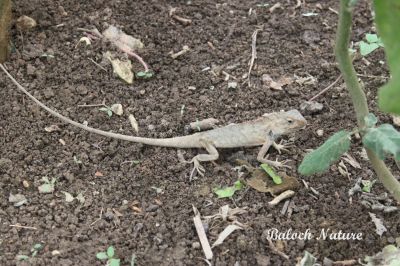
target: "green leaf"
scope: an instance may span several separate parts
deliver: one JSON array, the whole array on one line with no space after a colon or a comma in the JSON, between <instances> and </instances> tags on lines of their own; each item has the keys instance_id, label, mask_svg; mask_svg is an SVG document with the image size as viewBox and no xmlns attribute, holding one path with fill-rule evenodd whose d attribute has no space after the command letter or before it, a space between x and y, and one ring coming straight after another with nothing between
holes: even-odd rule
<instances>
[{"instance_id":1,"label":"green leaf","mask_svg":"<svg viewBox=\"0 0 400 266\"><path fill-rule=\"evenodd\" d=\"M375 43L380 41L379 37L375 34L366 34L365 39L370 43Z\"/></svg>"},{"instance_id":2,"label":"green leaf","mask_svg":"<svg viewBox=\"0 0 400 266\"><path fill-rule=\"evenodd\" d=\"M365 147L371 149L379 158L383 160L387 154L393 154L396 160L400 160L400 134L392 125L388 124L383 124L376 128L372 128L368 129L362 140Z\"/></svg>"},{"instance_id":3,"label":"green leaf","mask_svg":"<svg viewBox=\"0 0 400 266\"><path fill-rule=\"evenodd\" d=\"M234 187L238 190L242 189L243 187L243 183L239 180L238 180L234 183Z\"/></svg>"},{"instance_id":4,"label":"green leaf","mask_svg":"<svg viewBox=\"0 0 400 266\"><path fill-rule=\"evenodd\" d=\"M234 186L227 187L218 189L214 189L214 193L217 194L218 198L223 198L232 197L236 191L242 189L243 185L239 180L234 183Z\"/></svg>"},{"instance_id":5,"label":"green leaf","mask_svg":"<svg viewBox=\"0 0 400 266\"><path fill-rule=\"evenodd\" d=\"M260 166L272 179L275 184L281 184L282 182L282 180L280 176L276 174L272 168L267 164L261 164Z\"/></svg>"},{"instance_id":6,"label":"green leaf","mask_svg":"<svg viewBox=\"0 0 400 266\"><path fill-rule=\"evenodd\" d=\"M400 1L396 0L374 0L375 20L379 34L384 44L385 52L390 71L392 77L388 84L387 84L379 90L378 97L379 106L382 111L400 114L400 59L400 29L399 25L400 11Z\"/></svg>"},{"instance_id":7,"label":"green leaf","mask_svg":"<svg viewBox=\"0 0 400 266\"><path fill-rule=\"evenodd\" d=\"M374 114L373 113L369 113L365 118L364 116L364 120L367 127L370 128L375 127L375 126L378 121L378 120Z\"/></svg>"},{"instance_id":8,"label":"green leaf","mask_svg":"<svg viewBox=\"0 0 400 266\"><path fill-rule=\"evenodd\" d=\"M111 109L112 108L107 107L103 107L98 110L105 112L106 112L109 117L112 117L113 113Z\"/></svg>"},{"instance_id":9,"label":"green leaf","mask_svg":"<svg viewBox=\"0 0 400 266\"><path fill-rule=\"evenodd\" d=\"M376 181L376 180L371 181L369 180L361 180L361 183L363 187L362 186L362 191L369 193L370 193L372 188Z\"/></svg>"},{"instance_id":10,"label":"green leaf","mask_svg":"<svg viewBox=\"0 0 400 266\"><path fill-rule=\"evenodd\" d=\"M108 259L107 253L105 252L100 252L96 254L96 258L102 260Z\"/></svg>"},{"instance_id":11,"label":"green leaf","mask_svg":"<svg viewBox=\"0 0 400 266\"><path fill-rule=\"evenodd\" d=\"M39 243L35 244L33 247L33 249L38 250L39 250L43 248L43 245Z\"/></svg>"},{"instance_id":12,"label":"green leaf","mask_svg":"<svg viewBox=\"0 0 400 266\"><path fill-rule=\"evenodd\" d=\"M363 41L362 40L359 44L361 56L365 56L369 54L378 48L379 48L379 45L375 43L367 43Z\"/></svg>"},{"instance_id":13,"label":"green leaf","mask_svg":"<svg viewBox=\"0 0 400 266\"><path fill-rule=\"evenodd\" d=\"M120 264L120 259L117 259L113 258L109 260L109 265L112 266L119 266Z\"/></svg>"},{"instance_id":14,"label":"green leaf","mask_svg":"<svg viewBox=\"0 0 400 266\"><path fill-rule=\"evenodd\" d=\"M153 75L154 74L150 71L139 71L141 72L137 72L136 75L139 78L145 78L143 79L151 78Z\"/></svg>"},{"instance_id":15,"label":"green leaf","mask_svg":"<svg viewBox=\"0 0 400 266\"><path fill-rule=\"evenodd\" d=\"M48 183L44 184L43 184L38 187L39 193L50 193L54 192L54 184Z\"/></svg>"},{"instance_id":16,"label":"green leaf","mask_svg":"<svg viewBox=\"0 0 400 266\"><path fill-rule=\"evenodd\" d=\"M110 259L111 258L114 256L114 250L113 246L109 246L107 250L107 255Z\"/></svg>"},{"instance_id":17,"label":"green leaf","mask_svg":"<svg viewBox=\"0 0 400 266\"><path fill-rule=\"evenodd\" d=\"M349 149L350 145L350 139L351 133L343 130L336 133L327 140L324 144L314 151L306 155L298 169L299 172L303 175L313 175L311 174L322 172L328 169L331 164L339 159L343 153L344 153Z\"/></svg>"},{"instance_id":18,"label":"green leaf","mask_svg":"<svg viewBox=\"0 0 400 266\"><path fill-rule=\"evenodd\" d=\"M25 261L29 259L29 256L25 255L17 255L16 258L18 261Z\"/></svg>"}]
</instances>

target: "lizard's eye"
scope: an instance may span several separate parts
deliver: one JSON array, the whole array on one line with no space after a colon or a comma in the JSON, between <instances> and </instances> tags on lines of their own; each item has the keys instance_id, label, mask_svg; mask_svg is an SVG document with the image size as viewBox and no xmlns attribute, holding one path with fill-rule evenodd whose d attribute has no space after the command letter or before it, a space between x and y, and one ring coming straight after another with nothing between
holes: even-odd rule
<instances>
[{"instance_id":1,"label":"lizard's eye","mask_svg":"<svg viewBox=\"0 0 400 266\"><path fill-rule=\"evenodd\" d=\"M292 119L288 118L287 121L290 125L291 124L294 122Z\"/></svg>"}]
</instances>

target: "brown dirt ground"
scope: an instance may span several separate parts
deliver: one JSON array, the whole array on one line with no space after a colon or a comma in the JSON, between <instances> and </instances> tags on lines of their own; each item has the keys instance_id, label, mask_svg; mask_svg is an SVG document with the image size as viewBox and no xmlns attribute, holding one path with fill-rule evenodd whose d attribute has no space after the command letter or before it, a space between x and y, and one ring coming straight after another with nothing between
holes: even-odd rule
<instances>
[{"instance_id":1,"label":"brown dirt ground","mask_svg":"<svg viewBox=\"0 0 400 266\"><path fill-rule=\"evenodd\" d=\"M34 244L42 243L45 248L29 261L29 265L105 265L94 256L112 244L123 265L129 265L133 253L137 256L137 265L205 265L192 220L192 204L204 215L216 214L222 205L248 207L249 213L238 216L238 221L247 225L247 229L234 233L221 245L214 249L214 265L269 265L294 265L306 250L318 257L320 261L327 257L333 260L357 259L376 252L399 236L400 225L398 213L375 212L389 230L380 237L375 233L375 228L358 194L349 199L348 191L359 177L366 179L376 178L369 165L360 155L360 140L355 140L351 154L363 165L361 170L347 165L351 179L341 175L335 165L327 173L309 177L301 177L293 168L288 174L306 181L320 193L316 197L302 185L291 201L297 206L291 216L281 214L283 203L273 208L268 206L271 196L251 189L240 190L232 200L217 199L211 191L214 187L231 184L237 179L234 158L245 158L255 164L257 149L224 150L216 164L204 163L207 170L205 177L189 182L190 165L179 163L175 149L152 147L108 139L87 133L62 123L41 110L25 96L21 95L4 75L0 75L1 152L0 183L0 265L27 264L14 259L19 254L28 254ZM31 0L14 2L14 18L27 14L37 20L38 27L22 34L13 28L14 51L7 65L9 71L37 97L51 107L79 122L88 121L91 126L126 134L134 134L125 116L109 118L97 108L78 108L79 104L120 103L139 120L140 136L161 138L187 134L186 125L197 119L215 117L225 124L252 119L264 113L284 109L299 108L300 104L334 81L339 75L332 52L337 15L328 8L338 10L337 1L310 1L295 10L296 1L281 1L281 7L271 13L267 10L277 1L268 2L270 7L257 6L261 1L161 1L155 0L126 1ZM109 23L144 41L145 49L141 54L155 72L155 76L147 81L138 80L132 85L126 85L114 76L109 65L103 70L90 61L102 62L102 53L108 50L117 51L107 43L96 41L89 47L74 48L82 33L77 31L78 27L105 29ZM341 82L318 100L325 105L321 112L305 116L309 122L308 128L294 135L295 147L278 158L292 160L292 166L298 166L307 149L318 147L331 133L341 128L352 129L355 123L351 104ZM290 229L301 232L309 228L316 234L323 228L363 233L363 241L294 240L275 242L290 258L290 262L271 252L265 237L265 230L275 227L282 231ZM373 110L377 113L375 101L377 89L385 80L375 76L388 76L386 69L378 62L384 59L383 51L378 51L367 58L371 65L360 59L356 60L357 72L371 77L361 77ZM290 84L282 91L274 91L261 85L261 74L268 74L275 79L283 76L316 77L317 83L308 85ZM356 13L353 41L361 40L366 32L371 32L372 23L367 1L361 1ZM250 88L242 77L247 72L251 51L251 34L259 27L264 28L258 33L256 63ZM207 67L219 68L238 78L237 89L228 89L224 76L201 70ZM51 194L38 194L41 176L57 177L55 192ZM184 26L168 16L170 6L178 8L178 15L192 19L192 25ZM75 194L82 192L86 200L84 204L65 202L62 190ZM25 195L29 203L16 208L8 201L9 193ZM213 221L209 226L208 236L212 242L227 223ZM187 44L192 50L175 61L168 54L178 51ZM56 123L62 130L50 134L43 129ZM17 223L38 228L34 230L9 227ZM185 157L190 158L200 151L194 149L185 151ZM384 191L381 184L375 184L373 192L378 194ZM67 16L60 14L60 4L66 10ZM318 128L325 132L322 138L316 134ZM316 12L317 16L301 16L308 12ZM43 53L52 54L55 58L41 57ZM139 159L138 166L126 162ZM132 205L141 209L142 213L134 212ZM74 155L81 160L81 164L74 163ZM104 176L96 178L95 171L100 171ZM29 184L29 189L22 186L25 179ZM278 154L273 150L270 157L275 158ZM388 117L380 115L381 120L389 121ZM153 187L162 188L159 195ZM53 250L58 250L60 255L52 255ZM62 138L67 145L59 144Z\"/></svg>"}]
</instances>

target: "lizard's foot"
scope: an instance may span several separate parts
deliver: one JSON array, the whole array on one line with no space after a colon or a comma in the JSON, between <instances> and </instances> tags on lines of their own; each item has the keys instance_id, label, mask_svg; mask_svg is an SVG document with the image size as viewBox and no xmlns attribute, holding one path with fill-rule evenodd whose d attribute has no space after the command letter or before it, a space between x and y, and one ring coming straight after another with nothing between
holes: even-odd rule
<instances>
[{"instance_id":1,"label":"lizard's foot","mask_svg":"<svg viewBox=\"0 0 400 266\"><path fill-rule=\"evenodd\" d=\"M279 168L286 168L291 169L291 166L290 166L286 164L292 160L285 160L281 162L277 160L274 161L266 159L261 159L263 160L258 160L262 163L266 163L274 167Z\"/></svg>"},{"instance_id":2,"label":"lizard's foot","mask_svg":"<svg viewBox=\"0 0 400 266\"><path fill-rule=\"evenodd\" d=\"M275 149L276 150L277 150L280 155L281 153L281 151L288 151L288 148L292 147L293 142L285 142L282 140L278 143L280 144L273 142L272 145Z\"/></svg>"},{"instance_id":3,"label":"lizard's foot","mask_svg":"<svg viewBox=\"0 0 400 266\"><path fill-rule=\"evenodd\" d=\"M194 164L192 171L191 170L190 180L192 180L196 173L201 174L199 175L204 176L205 170L205 169L196 158L193 158L190 162Z\"/></svg>"}]
</instances>

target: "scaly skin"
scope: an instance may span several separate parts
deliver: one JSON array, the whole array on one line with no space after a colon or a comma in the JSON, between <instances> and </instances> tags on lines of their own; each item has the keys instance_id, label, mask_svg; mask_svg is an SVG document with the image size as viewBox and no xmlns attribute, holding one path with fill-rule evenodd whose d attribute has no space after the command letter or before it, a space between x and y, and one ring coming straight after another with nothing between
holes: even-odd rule
<instances>
[{"instance_id":1,"label":"scaly skin","mask_svg":"<svg viewBox=\"0 0 400 266\"><path fill-rule=\"evenodd\" d=\"M196 156L190 161L194 163L196 171L202 174L204 170L199 163L203 161L212 161L218 159L218 152L215 148L231 148L257 146L263 145L257 158L260 162L269 163L275 166L280 167L285 165L278 162L267 160L264 157L270 146L272 145L279 150L282 147L274 142L277 137L291 133L305 127L306 121L304 117L295 109L285 112L278 112L266 114L255 120L250 121L237 124L233 124L207 131L196 133L191 135L169 138L159 139L138 137L119 134L92 128L72 120L56 112L45 105L34 97L9 74L1 63L0 67L18 88L21 91L34 101L34 102L54 116L65 122L87 131L107 137L150 145L157 146L179 148L205 148L210 154L200 154Z\"/></svg>"}]
</instances>

